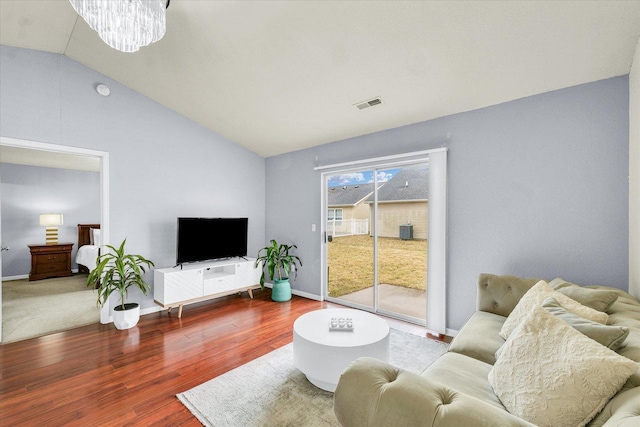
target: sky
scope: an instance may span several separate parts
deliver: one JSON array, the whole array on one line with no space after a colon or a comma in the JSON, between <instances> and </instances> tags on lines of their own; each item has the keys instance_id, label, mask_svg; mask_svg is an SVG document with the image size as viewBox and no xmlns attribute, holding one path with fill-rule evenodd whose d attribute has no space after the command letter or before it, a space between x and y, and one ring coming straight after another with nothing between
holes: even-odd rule
<instances>
[{"instance_id":1,"label":"sky","mask_svg":"<svg viewBox=\"0 0 640 427\"><path fill-rule=\"evenodd\" d=\"M349 173L330 176L328 182L328 187L332 187L350 185L373 183L373 175L374 171L365 171L361 172ZM377 171L378 178L378 182L385 182L391 179L400 169L398 167L393 169L381 170Z\"/></svg>"}]
</instances>

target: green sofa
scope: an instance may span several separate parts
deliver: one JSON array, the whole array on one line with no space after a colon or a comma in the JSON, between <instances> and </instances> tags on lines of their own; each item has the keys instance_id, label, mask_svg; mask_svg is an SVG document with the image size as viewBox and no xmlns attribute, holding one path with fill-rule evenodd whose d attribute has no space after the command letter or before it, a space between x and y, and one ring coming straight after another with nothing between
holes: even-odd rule
<instances>
[{"instance_id":1,"label":"green sofa","mask_svg":"<svg viewBox=\"0 0 640 427\"><path fill-rule=\"evenodd\" d=\"M355 361L342 374L334 396L334 411L341 424L346 427L435 426L472 426L477 427L528 426L532 424L508 412L490 384L488 377L496 360L495 354L505 342L499 333L506 319L522 297L540 279L526 279L513 276L501 276L481 274L478 282L477 311L459 332L450 345L448 351L420 374L407 372L372 358L362 358ZM615 302L603 311L609 315L607 325L623 326L629 329L628 335L616 353L636 362L640 362L640 302L627 293L615 288L596 286L581 287L556 279L548 284L554 289L579 301L574 292L586 289L607 291L616 293ZM601 426L640 427L640 368L626 382L622 388L586 426L592 427Z\"/></svg>"}]
</instances>

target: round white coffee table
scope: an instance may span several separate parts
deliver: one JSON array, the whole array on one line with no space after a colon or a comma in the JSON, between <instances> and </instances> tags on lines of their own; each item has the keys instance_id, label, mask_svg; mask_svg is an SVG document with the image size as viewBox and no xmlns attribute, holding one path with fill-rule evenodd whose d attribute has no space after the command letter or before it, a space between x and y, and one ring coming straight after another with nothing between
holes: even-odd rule
<instances>
[{"instance_id":1,"label":"round white coffee table","mask_svg":"<svg viewBox=\"0 0 640 427\"><path fill-rule=\"evenodd\" d=\"M389 362L389 328L386 321L370 313L359 310L349 309L323 309L307 313L299 317L294 323L293 344L293 355L295 367L304 373L311 383L324 390L333 392L337 385L340 375L349 364L356 359L364 356L373 357L386 362ZM351 318L353 322L353 330L330 331L330 318Z\"/></svg>"}]
</instances>

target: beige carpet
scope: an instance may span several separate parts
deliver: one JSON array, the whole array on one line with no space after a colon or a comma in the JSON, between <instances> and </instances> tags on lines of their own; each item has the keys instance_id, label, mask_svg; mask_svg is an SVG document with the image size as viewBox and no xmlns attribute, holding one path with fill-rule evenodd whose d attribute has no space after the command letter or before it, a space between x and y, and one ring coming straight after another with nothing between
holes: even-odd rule
<instances>
[{"instance_id":1,"label":"beige carpet","mask_svg":"<svg viewBox=\"0 0 640 427\"><path fill-rule=\"evenodd\" d=\"M324 391L312 385L303 374L293 366L292 344L289 344L211 380L177 396L203 425L219 427L237 427L336 426L340 426L333 412L333 393ZM428 366L448 348L446 344L393 329L390 331L390 361L393 365L418 373Z\"/></svg>"},{"instance_id":2,"label":"beige carpet","mask_svg":"<svg viewBox=\"0 0 640 427\"><path fill-rule=\"evenodd\" d=\"M53 278L30 282L26 279L2 282L2 344L49 334L93 323L99 322L99 309L96 305L97 293L85 285L87 275L81 274L66 278Z\"/></svg>"}]
</instances>

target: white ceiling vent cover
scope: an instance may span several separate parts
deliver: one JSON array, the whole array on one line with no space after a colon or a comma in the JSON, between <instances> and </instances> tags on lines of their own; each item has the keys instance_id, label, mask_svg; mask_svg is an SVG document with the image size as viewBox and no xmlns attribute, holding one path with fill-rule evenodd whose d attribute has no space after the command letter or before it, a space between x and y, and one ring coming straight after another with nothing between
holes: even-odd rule
<instances>
[{"instance_id":1,"label":"white ceiling vent cover","mask_svg":"<svg viewBox=\"0 0 640 427\"><path fill-rule=\"evenodd\" d=\"M383 102L380 97L377 97L372 99L354 104L354 105L358 110L362 110L371 107L382 104Z\"/></svg>"}]
</instances>

